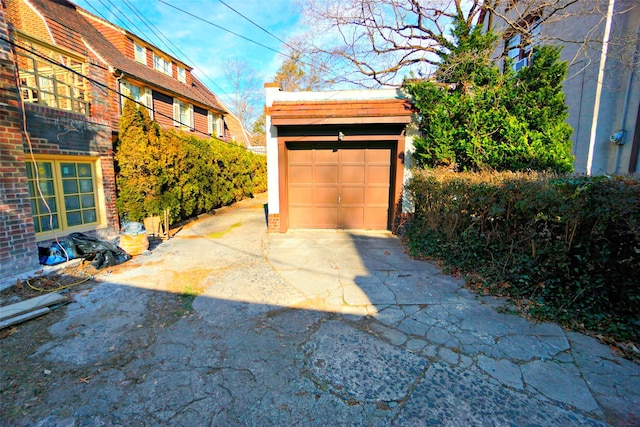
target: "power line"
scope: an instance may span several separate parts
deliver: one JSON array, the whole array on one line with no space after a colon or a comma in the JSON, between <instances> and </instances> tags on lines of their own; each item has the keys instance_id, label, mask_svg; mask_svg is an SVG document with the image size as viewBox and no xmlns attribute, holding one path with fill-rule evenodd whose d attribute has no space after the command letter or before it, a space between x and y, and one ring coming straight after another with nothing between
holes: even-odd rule
<instances>
[{"instance_id":1,"label":"power line","mask_svg":"<svg viewBox=\"0 0 640 427\"><path fill-rule=\"evenodd\" d=\"M170 53L177 58L181 58L181 56L189 62L215 87L220 91L220 96L227 97L229 101L231 99L219 85L214 81L201 69L167 37L145 17L143 13L142 13L126 0L124 0L124 3L133 13L153 34L158 41L165 46ZM105 0L114 6L114 8L130 22L134 25L138 32L142 37L146 36L145 32L131 21L125 13L111 2L111 0ZM123 23L122 19L113 12L115 18L116 18L122 23ZM97 11L95 7L89 3L89 0L85 0L85 2ZM98 0L106 9L108 7L100 0ZM108 20L101 14L102 18L108 21ZM171 47L172 45L176 50L175 52ZM216 96L215 92L213 95Z\"/></svg>"},{"instance_id":2,"label":"power line","mask_svg":"<svg viewBox=\"0 0 640 427\"><path fill-rule=\"evenodd\" d=\"M190 16L222 30L236 36L267 49L301 64L316 70L325 72L330 75L337 77L337 74L332 71L325 65L316 66L315 64L303 61L289 54L277 50L244 36L227 29L178 7L170 4L163 0L158 0L159 2ZM295 52L301 55L299 50L285 42L245 16L225 3L221 0L218 0L223 4L232 10L236 13L273 37L282 42L289 47Z\"/></svg>"},{"instance_id":3,"label":"power line","mask_svg":"<svg viewBox=\"0 0 640 427\"><path fill-rule=\"evenodd\" d=\"M115 15L115 13L112 14L115 16L113 17L118 19L122 27L127 29L127 30L131 31L130 29L123 20ZM104 9L111 12L110 8L101 0L98 0L98 2L102 5ZM109 20L105 18L106 22L110 22Z\"/></svg>"},{"instance_id":4,"label":"power line","mask_svg":"<svg viewBox=\"0 0 640 427\"><path fill-rule=\"evenodd\" d=\"M140 14L138 10L127 0L123 0L123 2L144 25L155 35L158 40L162 43L177 57L179 57L171 48L167 43L168 42L180 53L184 55L175 44L174 44L158 29L151 23L147 19L144 14ZM144 34L142 30L140 34ZM166 42L162 40L163 37ZM158 30L157 34L155 30Z\"/></svg>"},{"instance_id":5,"label":"power line","mask_svg":"<svg viewBox=\"0 0 640 427\"><path fill-rule=\"evenodd\" d=\"M297 50L286 42L264 28L229 5L222 0L219 0L219 2L231 10L263 31L274 38L293 50L297 52Z\"/></svg>"},{"instance_id":6,"label":"power line","mask_svg":"<svg viewBox=\"0 0 640 427\"><path fill-rule=\"evenodd\" d=\"M58 62L38 52L27 46L23 46L18 43L3 36L0 36L0 40L4 41L13 46L21 50L68 71L86 80L120 96L130 100L137 104L153 111L155 116L156 115L167 118L179 124L179 125L191 128L190 126L177 120L173 117L155 110L157 109L150 108L146 105L117 90L112 88L106 84L77 71L66 65ZM212 137L212 135L198 130L194 128L193 132ZM248 150L248 148L238 145L236 146ZM19 68L17 63L15 63L15 67ZM229 143L222 140L222 142Z\"/></svg>"},{"instance_id":7,"label":"power line","mask_svg":"<svg viewBox=\"0 0 640 427\"><path fill-rule=\"evenodd\" d=\"M277 53L286 57L290 57L290 56L273 48L256 41L237 33L220 26L214 23L196 15L170 4L163 0L158 0L159 2L199 20L231 34L241 38L247 41Z\"/></svg>"},{"instance_id":8,"label":"power line","mask_svg":"<svg viewBox=\"0 0 640 427\"><path fill-rule=\"evenodd\" d=\"M86 2L88 6L89 6L94 10L97 15L103 19L108 22L109 21L96 7L87 0Z\"/></svg>"},{"instance_id":9,"label":"power line","mask_svg":"<svg viewBox=\"0 0 640 427\"><path fill-rule=\"evenodd\" d=\"M191 59L178 47L167 37L150 21L132 4L128 0L124 0L124 4L144 23L147 28L149 28L164 45L168 47L167 42L172 45L189 63L193 64L193 67L199 71L212 85L219 89L222 96L228 96L223 89L200 68L197 66L195 62ZM161 36L167 41L163 42L160 37ZM153 30L157 30L157 33Z\"/></svg>"}]
</instances>

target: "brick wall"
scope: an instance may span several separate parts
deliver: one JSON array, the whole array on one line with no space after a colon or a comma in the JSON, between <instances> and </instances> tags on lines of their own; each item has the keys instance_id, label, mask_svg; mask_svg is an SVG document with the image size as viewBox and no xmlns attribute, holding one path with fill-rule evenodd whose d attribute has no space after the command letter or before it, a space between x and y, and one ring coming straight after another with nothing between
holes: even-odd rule
<instances>
[{"instance_id":1,"label":"brick wall","mask_svg":"<svg viewBox=\"0 0 640 427\"><path fill-rule=\"evenodd\" d=\"M0 40L0 282L13 276L35 269L39 267L34 227L32 219L26 175L25 156L23 148L22 125L18 94L15 81L15 70L8 44ZM0 33L5 34L6 28L4 24L4 9L0 5Z\"/></svg>"},{"instance_id":2,"label":"brick wall","mask_svg":"<svg viewBox=\"0 0 640 427\"><path fill-rule=\"evenodd\" d=\"M23 24L29 24L29 33L34 36L50 43L54 43L43 18L22 0L4 0L6 7L6 16L9 21L13 23L14 27L20 29L24 29Z\"/></svg>"},{"instance_id":3,"label":"brick wall","mask_svg":"<svg viewBox=\"0 0 640 427\"><path fill-rule=\"evenodd\" d=\"M268 217L268 232L273 233L279 233L280 231L280 218L279 214L269 214Z\"/></svg>"},{"instance_id":4,"label":"brick wall","mask_svg":"<svg viewBox=\"0 0 640 427\"><path fill-rule=\"evenodd\" d=\"M109 237L118 231L118 219L116 207L116 194L113 145L111 127L108 121L101 120L33 104L25 104L25 111L27 119L27 128L31 137L31 146L34 154L53 155L87 156L100 158L99 166L101 169L107 229L102 230L99 234ZM29 149L25 145L24 152Z\"/></svg>"}]
</instances>

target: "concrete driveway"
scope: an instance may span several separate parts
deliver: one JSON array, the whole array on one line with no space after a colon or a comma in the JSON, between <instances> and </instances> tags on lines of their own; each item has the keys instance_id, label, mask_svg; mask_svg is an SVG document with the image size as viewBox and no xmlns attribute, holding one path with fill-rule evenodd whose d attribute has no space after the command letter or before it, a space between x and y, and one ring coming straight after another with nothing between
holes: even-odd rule
<instances>
[{"instance_id":1,"label":"concrete driveway","mask_svg":"<svg viewBox=\"0 0 640 427\"><path fill-rule=\"evenodd\" d=\"M2 425L76 426L131 425L219 426L224 425L520 425L632 425L640 423L640 366L616 356L596 340L549 323L532 323L513 315L497 313L500 300L477 296L463 289L461 280L442 274L434 264L408 258L397 238L386 232L292 231L283 235L266 233L262 195L198 220L178 232L174 238L153 249L153 253L104 272L58 314L40 318L0 343L3 353L25 332L42 338L19 359L3 356L3 368L17 373L2 376Z\"/></svg>"}]
</instances>

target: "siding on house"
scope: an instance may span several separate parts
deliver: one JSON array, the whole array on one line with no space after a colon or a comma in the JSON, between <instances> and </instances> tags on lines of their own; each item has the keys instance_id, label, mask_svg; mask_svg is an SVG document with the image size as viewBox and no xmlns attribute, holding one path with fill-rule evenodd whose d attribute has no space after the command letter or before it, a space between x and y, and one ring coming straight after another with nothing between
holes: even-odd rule
<instances>
[{"instance_id":1,"label":"siding on house","mask_svg":"<svg viewBox=\"0 0 640 427\"><path fill-rule=\"evenodd\" d=\"M562 46L561 59L569 62L569 68L564 87L569 114L567 122L573 127L572 152L575 157L574 167L577 173L593 175L617 173L640 173L640 162L638 156L640 149L640 7L636 0L609 0L602 2L602 7L597 7L596 0L586 0L570 5L547 22L542 22L540 29L540 43ZM509 34L506 23L498 16L493 16L494 28L499 33ZM625 132L622 145L615 144L609 138L622 128ZM500 64L505 56L504 43L495 53L495 58ZM614 6L611 16L610 31L607 35L607 7L610 3Z\"/></svg>"}]
</instances>

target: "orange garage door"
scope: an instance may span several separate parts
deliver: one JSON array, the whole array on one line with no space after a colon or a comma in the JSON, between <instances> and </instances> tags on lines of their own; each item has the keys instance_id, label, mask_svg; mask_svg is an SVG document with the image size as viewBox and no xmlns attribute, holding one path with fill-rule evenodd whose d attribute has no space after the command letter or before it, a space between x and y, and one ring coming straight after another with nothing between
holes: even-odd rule
<instances>
[{"instance_id":1,"label":"orange garage door","mask_svg":"<svg viewBox=\"0 0 640 427\"><path fill-rule=\"evenodd\" d=\"M291 228L334 228L357 229L387 229L390 196L391 148L357 148L333 150L316 148L288 150L288 182L289 220Z\"/></svg>"}]
</instances>

